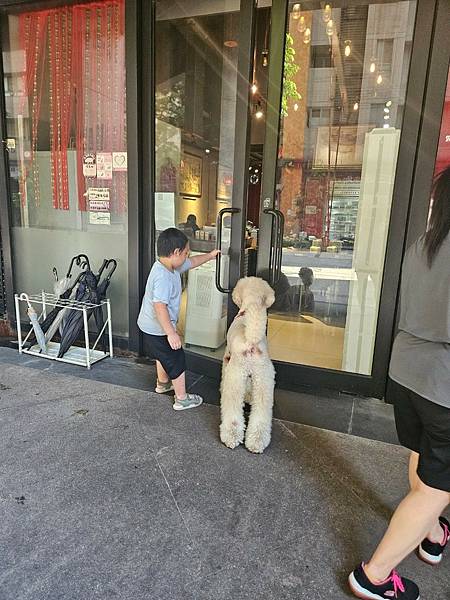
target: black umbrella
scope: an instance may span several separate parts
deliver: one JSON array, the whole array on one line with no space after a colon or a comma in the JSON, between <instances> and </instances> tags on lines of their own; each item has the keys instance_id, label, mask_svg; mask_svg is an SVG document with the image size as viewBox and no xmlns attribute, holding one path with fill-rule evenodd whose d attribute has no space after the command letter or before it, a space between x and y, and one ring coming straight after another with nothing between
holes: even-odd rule
<instances>
[{"instance_id":1,"label":"black umbrella","mask_svg":"<svg viewBox=\"0 0 450 600\"><path fill-rule=\"evenodd\" d=\"M104 269L112 264L113 266L108 275L97 285L97 295L98 303L100 303L106 299L106 293L112 276L117 267L117 260L111 259L103 263L102 267L99 272L99 279ZM94 316L97 328L98 336L101 333L104 326L103 310L103 306L99 306L94 309ZM101 335L100 344L106 354L105 331Z\"/></svg>"},{"instance_id":2,"label":"black umbrella","mask_svg":"<svg viewBox=\"0 0 450 600\"><path fill-rule=\"evenodd\" d=\"M86 255L79 255L72 258L70 265L65 278L56 283L61 283L61 290L63 290L61 294L57 294L60 300L65 300L69 299L78 283L79 283L84 274L84 270L80 273L75 281L70 285L71 272L73 267L74 262L83 269L90 264L85 261L82 262L81 257ZM57 305L49 312L44 320L40 325L43 333L47 333L57 318L58 315L63 308L63 305ZM27 341L27 348L33 346L37 341L34 332L32 333ZM46 340L50 341L54 334L54 330L52 335L46 335ZM57 276L56 270L54 267L53 272L56 278Z\"/></svg>"},{"instance_id":3,"label":"black umbrella","mask_svg":"<svg viewBox=\"0 0 450 600\"><path fill-rule=\"evenodd\" d=\"M72 308L68 312L61 335L61 339L58 358L62 358L77 339L84 326L83 314L83 310ZM84 272L84 276L80 283L75 300L81 302L94 304L98 304L97 287L97 277L89 268ZM88 319L92 315L94 308L87 308L87 315Z\"/></svg>"}]
</instances>

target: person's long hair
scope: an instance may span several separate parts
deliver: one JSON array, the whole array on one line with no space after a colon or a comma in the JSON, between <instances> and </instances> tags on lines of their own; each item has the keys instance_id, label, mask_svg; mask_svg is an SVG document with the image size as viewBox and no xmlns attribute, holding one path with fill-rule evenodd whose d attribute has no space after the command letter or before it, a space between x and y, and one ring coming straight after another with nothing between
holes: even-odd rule
<instances>
[{"instance_id":1,"label":"person's long hair","mask_svg":"<svg viewBox=\"0 0 450 600\"><path fill-rule=\"evenodd\" d=\"M424 250L426 254L429 267L431 266L436 255L450 230L450 165L438 175L434 181L432 195L433 201L430 219L428 229L424 237Z\"/></svg>"}]
</instances>

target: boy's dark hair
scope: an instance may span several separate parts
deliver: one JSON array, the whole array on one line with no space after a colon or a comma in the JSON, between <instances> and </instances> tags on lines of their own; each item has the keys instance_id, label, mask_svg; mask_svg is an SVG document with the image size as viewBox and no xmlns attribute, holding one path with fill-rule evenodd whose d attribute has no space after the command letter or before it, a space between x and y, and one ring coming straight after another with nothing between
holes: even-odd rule
<instances>
[{"instance_id":1,"label":"boy's dark hair","mask_svg":"<svg viewBox=\"0 0 450 600\"><path fill-rule=\"evenodd\" d=\"M177 249L181 251L185 248L188 243L188 238L183 232L176 228L171 227L161 232L157 241L157 253L159 257L167 257L174 253Z\"/></svg>"}]
</instances>

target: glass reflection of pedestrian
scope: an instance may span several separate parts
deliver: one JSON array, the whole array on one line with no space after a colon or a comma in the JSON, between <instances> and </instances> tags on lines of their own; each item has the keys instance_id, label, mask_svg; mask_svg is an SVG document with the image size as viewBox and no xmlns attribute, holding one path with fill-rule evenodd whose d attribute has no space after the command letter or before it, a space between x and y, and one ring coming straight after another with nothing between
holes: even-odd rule
<instances>
[{"instance_id":1,"label":"glass reflection of pedestrian","mask_svg":"<svg viewBox=\"0 0 450 600\"><path fill-rule=\"evenodd\" d=\"M299 272L299 276L302 282L303 286L302 295L301 294L300 311L308 313L314 313L315 305L314 297L313 293L310 289L314 281L314 275L312 269L307 267L302 267Z\"/></svg>"},{"instance_id":2,"label":"glass reflection of pedestrian","mask_svg":"<svg viewBox=\"0 0 450 600\"><path fill-rule=\"evenodd\" d=\"M418 549L418 556L429 565L439 565L449 538L449 522L441 515L450 503L450 232L450 166L436 179L433 190L433 204L428 231L406 253L402 272L399 332L394 342L389 373L392 384L396 425L400 442L411 451L409 469L410 491L397 508L383 538L369 562L358 567L350 574L349 581L352 591L360 598L396 598L406 600L418 600L419 588L413 581L400 577L394 569L413 550ZM443 590L434 597L444 598L447 593Z\"/></svg>"}]
</instances>

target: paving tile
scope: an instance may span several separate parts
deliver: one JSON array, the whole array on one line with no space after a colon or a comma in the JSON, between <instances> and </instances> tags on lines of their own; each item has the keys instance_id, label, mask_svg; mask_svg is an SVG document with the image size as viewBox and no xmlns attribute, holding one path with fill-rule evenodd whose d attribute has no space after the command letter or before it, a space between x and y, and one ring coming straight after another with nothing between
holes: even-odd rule
<instances>
[{"instance_id":1,"label":"paving tile","mask_svg":"<svg viewBox=\"0 0 450 600\"><path fill-rule=\"evenodd\" d=\"M365 399L355 398L354 407L350 432L355 435L372 439L377 439L388 443L397 444L399 443L394 420L393 406L376 399Z\"/></svg>"},{"instance_id":2,"label":"paving tile","mask_svg":"<svg viewBox=\"0 0 450 600\"><path fill-rule=\"evenodd\" d=\"M407 451L398 446L275 419L271 444L262 456L251 454L243 446L231 451L219 442L219 409L211 404L180 413L173 411L171 398L146 391L48 372L22 365L10 370L3 362L1 374L7 384L0 397L5 403L0 413L0 517L2 524L2 561L0 581L1 600L69 600L131 598L135 600L283 599L315 600L348 598L346 574L360 560L368 557L385 528L391 513L407 489ZM402 569L416 578L430 598L441 599L450 574L448 563L432 573L411 556ZM41 394L51 379L52 396L35 401L24 381ZM310 397L311 405L326 409L325 398Z\"/></svg>"}]
</instances>

